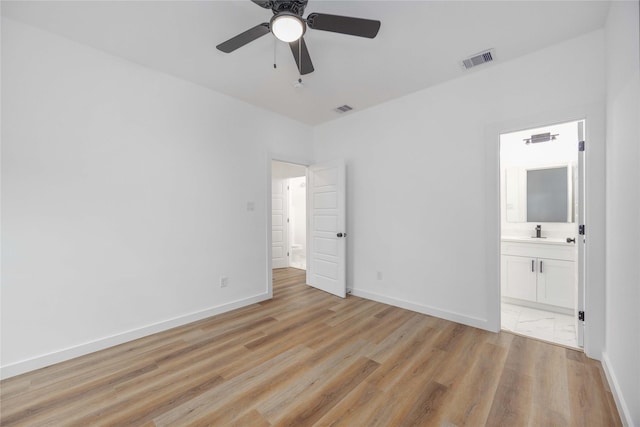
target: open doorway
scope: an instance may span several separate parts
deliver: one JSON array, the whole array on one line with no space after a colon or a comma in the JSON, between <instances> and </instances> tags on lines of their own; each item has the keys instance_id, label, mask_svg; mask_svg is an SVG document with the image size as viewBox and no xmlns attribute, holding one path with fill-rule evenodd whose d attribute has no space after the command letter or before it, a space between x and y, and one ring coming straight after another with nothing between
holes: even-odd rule
<instances>
[{"instance_id":1,"label":"open doorway","mask_svg":"<svg viewBox=\"0 0 640 427\"><path fill-rule=\"evenodd\" d=\"M583 240L579 238L584 198L583 161L579 142L583 140L585 121L581 120L502 134L500 138L501 278L501 328L515 333L574 348L582 347L582 324L578 320L578 314L583 308L584 283Z\"/></svg>"},{"instance_id":2,"label":"open doorway","mask_svg":"<svg viewBox=\"0 0 640 427\"><path fill-rule=\"evenodd\" d=\"M307 251L306 180L307 168L304 166L273 160L272 168L272 268L294 268L306 271L307 259Z\"/></svg>"},{"instance_id":3,"label":"open doorway","mask_svg":"<svg viewBox=\"0 0 640 427\"><path fill-rule=\"evenodd\" d=\"M299 266L304 265L306 272L306 284L324 292L343 298L347 296L346 279L346 165L343 158L305 166L275 160L272 156L268 165L269 171L267 184L271 184L270 199L267 221L267 239L268 294L273 295L272 279L274 275L274 268L294 268L291 263L293 253L297 253L293 264ZM299 191L298 195L291 196L292 184L296 187L293 192ZM305 201L304 210L299 209ZM292 209L297 212L292 215ZM306 180L301 179L304 175Z\"/></svg>"}]
</instances>

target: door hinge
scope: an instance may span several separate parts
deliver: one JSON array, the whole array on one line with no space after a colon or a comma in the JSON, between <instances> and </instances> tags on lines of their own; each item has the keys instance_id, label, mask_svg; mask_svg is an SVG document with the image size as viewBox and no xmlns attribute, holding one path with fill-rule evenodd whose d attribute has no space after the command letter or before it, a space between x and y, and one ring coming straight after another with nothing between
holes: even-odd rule
<instances>
[{"instance_id":1,"label":"door hinge","mask_svg":"<svg viewBox=\"0 0 640 427\"><path fill-rule=\"evenodd\" d=\"M580 152L584 152L585 150L585 141L579 141L578 145L580 146L578 147Z\"/></svg>"},{"instance_id":2,"label":"door hinge","mask_svg":"<svg viewBox=\"0 0 640 427\"><path fill-rule=\"evenodd\" d=\"M290 188L288 184L287 186L287 190L291 189Z\"/></svg>"},{"instance_id":3,"label":"door hinge","mask_svg":"<svg viewBox=\"0 0 640 427\"><path fill-rule=\"evenodd\" d=\"M579 311L578 314L578 320L583 321L585 320L585 312L583 311Z\"/></svg>"},{"instance_id":4,"label":"door hinge","mask_svg":"<svg viewBox=\"0 0 640 427\"><path fill-rule=\"evenodd\" d=\"M288 258L290 256L288 251L287 254Z\"/></svg>"},{"instance_id":5,"label":"door hinge","mask_svg":"<svg viewBox=\"0 0 640 427\"><path fill-rule=\"evenodd\" d=\"M585 225L579 225L579 235L585 235Z\"/></svg>"},{"instance_id":6,"label":"door hinge","mask_svg":"<svg viewBox=\"0 0 640 427\"><path fill-rule=\"evenodd\" d=\"M287 223L291 222L290 221L289 217L288 219L287 217Z\"/></svg>"}]
</instances>

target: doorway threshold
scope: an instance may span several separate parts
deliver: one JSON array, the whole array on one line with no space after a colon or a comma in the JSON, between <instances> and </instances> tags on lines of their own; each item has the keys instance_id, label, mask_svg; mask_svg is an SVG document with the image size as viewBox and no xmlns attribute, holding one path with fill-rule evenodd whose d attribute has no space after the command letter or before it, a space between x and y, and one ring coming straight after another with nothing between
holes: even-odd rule
<instances>
[{"instance_id":1,"label":"doorway threshold","mask_svg":"<svg viewBox=\"0 0 640 427\"><path fill-rule=\"evenodd\" d=\"M575 327L575 322L573 316L502 302L501 308L502 330L508 332L518 335L527 337L573 349L581 349L577 344L577 337Z\"/></svg>"}]
</instances>

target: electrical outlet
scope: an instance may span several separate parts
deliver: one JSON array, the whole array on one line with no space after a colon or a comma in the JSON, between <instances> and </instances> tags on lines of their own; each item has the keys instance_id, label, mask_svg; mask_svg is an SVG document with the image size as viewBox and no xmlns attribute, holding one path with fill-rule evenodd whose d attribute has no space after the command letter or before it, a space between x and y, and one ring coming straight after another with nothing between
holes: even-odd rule
<instances>
[{"instance_id":1,"label":"electrical outlet","mask_svg":"<svg viewBox=\"0 0 640 427\"><path fill-rule=\"evenodd\" d=\"M377 280L382 280L383 278L383 273L380 271L378 271L377 274Z\"/></svg>"},{"instance_id":2,"label":"electrical outlet","mask_svg":"<svg viewBox=\"0 0 640 427\"><path fill-rule=\"evenodd\" d=\"M220 287L223 288L227 287L228 285L228 281L229 281L228 277L224 276L221 276L220 279Z\"/></svg>"}]
</instances>

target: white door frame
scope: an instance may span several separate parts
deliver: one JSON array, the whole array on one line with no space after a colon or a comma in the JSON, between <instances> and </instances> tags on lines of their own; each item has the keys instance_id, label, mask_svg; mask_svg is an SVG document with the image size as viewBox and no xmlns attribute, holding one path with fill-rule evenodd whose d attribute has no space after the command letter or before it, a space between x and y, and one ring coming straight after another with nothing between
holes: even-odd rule
<instances>
[{"instance_id":1,"label":"white door frame","mask_svg":"<svg viewBox=\"0 0 640 427\"><path fill-rule=\"evenodd\" d=\"M582 120L586 120L585 183L586 187L585 204L586 229L585 284L585 318L584 350L587 356L600 360L605 343L605 167L605 111L601 102L564 109L549 109L536 115L488 125L485 129L485 199L487 203L485 222L485 239L487 246L485 253L485 263L491 290L487 304L487 324L494 332L499 332L501 327L500 300L501 291L500 274L500 235L501 223L500 200L500 134L509 133L524 129L531 129L557 123L563 123Z\"/></svg>"},{"instance_id":2,"label":"white door frame","mask_svg":"<svg viewBox=\"0 0 640 427\"><path fill-rule=\"evenodd\" d=\"M306 168L313 163L311 159L298 157L286 154L269 152L267 155L266 164L265 196L266 206L266 228L265 232L266 242L266 265L267 281L266 286L268 298L273 298L273 284L272 261L272 198L271 194L272 190L272 161L277 161L300 165ZM308 217L307 219L307 241L308 239ZM307 260L308 258L308 244L307 246Z\"/></svg>"},{"instance_id":3,"label":"white door frame","mask_svg":"<svg viewBox=\"0 0 640 427\"><path fill-rule=\"evenodd\" d=\"M580 235L580 224L586 224L585 206L586 192L586 169L585 152L581 151L579 146L578 155L578 177L577 182L578 202L574 204L577 211L575 229L575 236L577 247L577 260L578 266L577 271L577 275L578 286L575 299L576 303L574 312L578 347L584 348L584 340L585 322L579 320L579 313L585 310L586 276L587 267L586 262L586 235ZM578 122L578 127L577 131L579 144L585 141L585 128L588 127L586 121Z\"/></svg>"}]
</instances>

